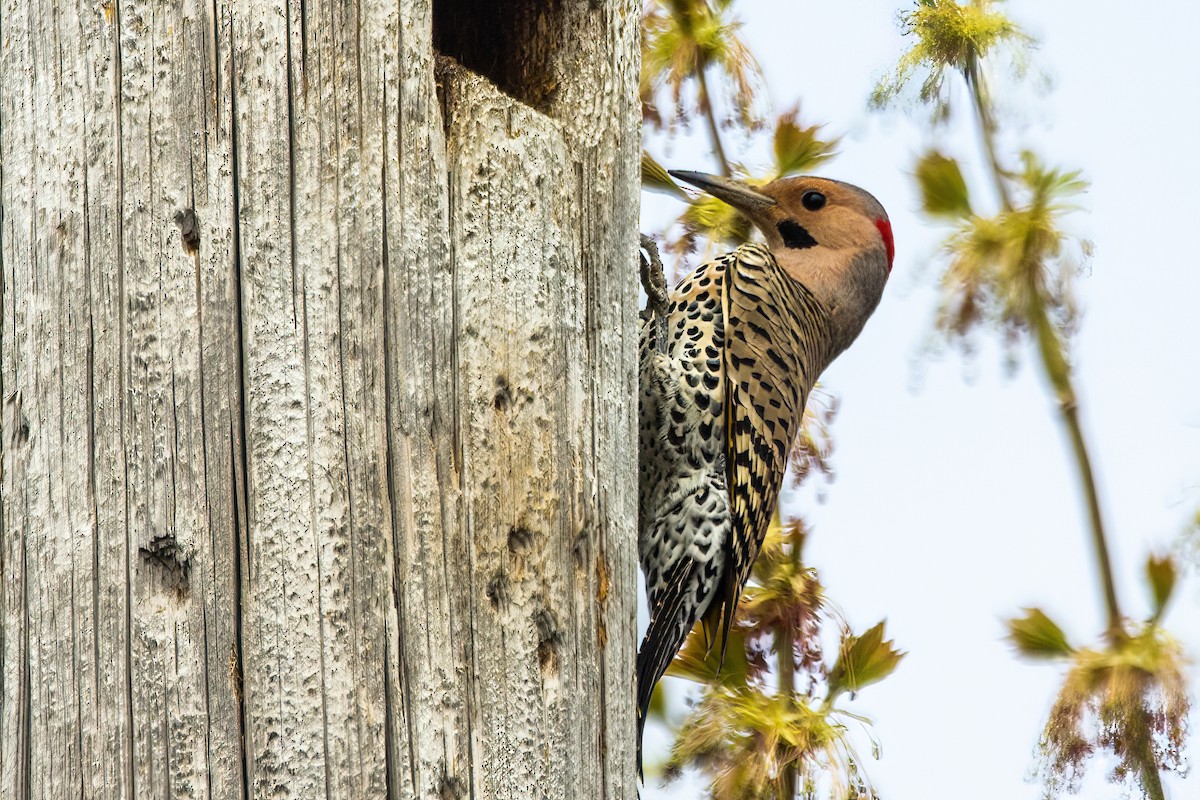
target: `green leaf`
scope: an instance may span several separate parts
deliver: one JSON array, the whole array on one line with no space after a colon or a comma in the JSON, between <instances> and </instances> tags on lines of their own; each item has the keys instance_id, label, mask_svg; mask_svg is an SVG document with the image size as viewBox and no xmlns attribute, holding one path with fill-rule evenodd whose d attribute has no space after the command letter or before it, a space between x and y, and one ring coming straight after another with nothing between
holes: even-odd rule
<instances>
[{"instance_id":1,"label":"green leaf","mask_svg":"<svg viewBox=\"0 0 1200 800\"><path fill-rule=\"evenodd\" d=\"M1174 589L1178 574L1174 559L1169 555L1161 557L1152 554L1147 558L1146 569L1148 581L1153 594L1154 612L1151 618L1151 622L1156 622L1162 615Z\"/></svg>"},{"instance_id":2,"label":"green leaf","mask_svg":"<svg viewBox=\"0 0 1200 800\"><path fill-rule=\"evenodd\" d=\"M971 216L972 212L969 196L969 192L957 161L932 150L922 157L916 166L916 178L921 191L923 211L933 216L953 219Z\"/></svg>"},{"instance_id":3,"label":"green leaf","mask_svg":"<svg viewBox=\"0 0 1200 800\"><path fill-rule=\"evenodd\" d=\"M797 107L779 117L773 139L777 175L780 177L808 171L833 157L839 139L823 140L818 137L822 126L802 127L799 121L799 108Z\"/></svg>"},{"instance_id":4,"label":"green leaf","mask_svg":"<svg viewBox=\"0 0 1200 800\"><path fill-rule=\"evenodd\" d=\"M1040 160L1035 153L1027 150L1021 153L1022 171L1019 178L1030 190L1032 197L1032 206L1042 206L1053 211L1060 212L1075 210L1078 206L1067 199L1087 191L1089 184L1079 170L1066 171L1046 166Z\"/></svg>"},{"instance_id":5,"label":"green leaf","mask_svg":"<svg viewBox=\"0 0 1200 800\"><path fill-rule=\"evenodd\" d=\"M733 688L746 687L750 668L746 656L746 634L735 625L730 629L723 665L721 661L722 649L719 632L714 632L714 642L707 642L702 621L696 624L679 652L666 671L667 675L705 684L714 683Z\"/></svg>"},{"instance_id":6,"label":"green leaf","mask_svg":"<svg viewBox=\"0 0 1200 800\"><path fill-rule=\"evenodd\" d=\"M644 189L665 193L686 201L688 197L681 187L674 182L665 168L654 159L645 149L642 154L641 165L641 182Z\"/></svg>"},{"instance_id":7,"label":"green leaf","mask_svg":"<svg viewBox=\"0 0 1200 800\"><path fill-rule=\"evenodd\" d=\"M697 235L702 235L715 242L722 242L736 246L748 242L753 232L749 221L737 210L720 199L707 195L702 195L694 199L681 217L686 235L694 241Z\"/></svg>"},{"instance_id":8,"label":"green leaf","mask_svg":"<svg viewBox=\"0 0 1200 800\"><path fill-rule=\"evenodd\" d=\"M831 697L846 691L855 692L866 686L884 679L895 670L905 653L896 649L893 641L883 639L885 622L882 621L860 636L847 636L843 639L838 659L829 675L829 691Z\"/></svg>"},{"instance_id":9,"label":"green leaf","mask_svg":"<svg viewBox=\"0 0 1200 800\"><path fill-rule=\"evenodd\" d=\"M1027 608L1023 617L1008 620L1006 624L1009 630L1008 638L1022 655L1032 658L1050 659L1068 656L1074 652L1074 648L1068 643L1063 630L1042 611L1036 608Z\"/></svg>"}]
</instances>

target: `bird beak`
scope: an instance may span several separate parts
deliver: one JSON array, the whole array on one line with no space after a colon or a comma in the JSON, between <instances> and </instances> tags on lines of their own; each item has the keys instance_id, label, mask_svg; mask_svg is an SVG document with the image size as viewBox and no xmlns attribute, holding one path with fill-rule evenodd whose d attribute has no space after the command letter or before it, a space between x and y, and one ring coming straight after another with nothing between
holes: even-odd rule
<instances>
[{"instance_id":1,"label":"bird beak","mask_svg":"<svg viewBox=\"0 0 1200 800\"><path fill-rule=\"evenodd\" d=\"M668 173L678 179L700 188L715 197L744 212L762 210L777 203L774 199L755 190L746 184L726 178L698 172L673 170Z\"/></svg>"}]
</instances>

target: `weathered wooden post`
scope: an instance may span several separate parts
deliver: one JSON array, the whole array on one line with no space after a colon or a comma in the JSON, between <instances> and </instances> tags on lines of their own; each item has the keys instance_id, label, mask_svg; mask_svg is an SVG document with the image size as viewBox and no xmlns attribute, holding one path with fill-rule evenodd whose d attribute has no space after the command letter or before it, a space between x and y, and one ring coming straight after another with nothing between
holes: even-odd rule
<instances>
[{"instance_id":1,"label":"weathered wooden post","mask_svg":"<svg viewBox=\"0 0 1200 800\"><path fill-rule=\"evenodd\" d=\"M0 506L0 798L633 798L635 250L638 139L636 95L639 6L634 0L145 1L60 2L0 0L0 400L3 412Z\"/></svg>"}]
</instances>

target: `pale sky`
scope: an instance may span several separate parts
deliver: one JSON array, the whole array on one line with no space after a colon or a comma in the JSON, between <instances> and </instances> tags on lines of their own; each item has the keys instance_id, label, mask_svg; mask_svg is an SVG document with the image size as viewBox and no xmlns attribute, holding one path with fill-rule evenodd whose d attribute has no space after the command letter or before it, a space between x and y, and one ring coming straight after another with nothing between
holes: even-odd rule
<instances>
[{"instance_id":1,"label":"pale sky","mask_svg":"<svg viewBox=\"0 0 1200 800\"><path fill-rule=\"evenodd\" d=\"M895 16L913 5L873 0L827 2L740 0L745 37L763 66L777 111L801 99L804 120L845 135L839 156L818 172L871 190L890 212L897 248L895 269L882 303L857 343L826 372L822 381L842 402L834 430L836 478L823 505L801 496L793 507L816 526L805 559L819 570L830 596L859 632L886 616L889 635L909 654L893 677L864 690L850 708L873 718L883 758L863 765L884 800L1034 800L1042 788L1028 779L1038 737L1063 669L1018 660L1004 640L1002 620L1036 604L1060 622L1073 644L1093 644L1103 627L1103 609L1074 465L1034 354L1022 348L1019 369L1010 376L994 338L983 337L972 360L951 352L935 358L922 354L933 316L936 247L943 231L921 220L910 170L931 139L925 123L901 109L879 115L866 109L869 91L905 47ZM1190 234L1200 229L1200 115L1195 98L1200 79L1200 5L1179 0L1133 6L1066 0L1052 3L1012 0L1008 13L1040 41L1034 69L1050 83L1045 91L1008 91L1009 76L997 75L1010 153L1028 146L1053 165L1083 171L1092 184L1069 228L1097 248L1076 290L1084 315L1073 349L1082 416L1097 468L1124 611L1140 618L1150 609L1142 571L1147 552L1171 546L1200 503L1200 260ZM1200 654L1200 582L1192 576L1177 588L1165 621L1195 660ZM651 150L668 168L713 170L705 139L700 134L668 144L652 138ZM969 165L981 161L973 127L955 123L938 135L943 149ZM1125 796L1125 788L1105 782L1110 762L1094 759L1079 797L1100 800ZM655 230L681 207L669 198L644 194L643 231ZM702 783L686 778L664 789L651 778L641 792L645 799L695 797ZM1167 779L1170 798L1200 797L1200 776ZM667 740L660 730L647 732L647 752L662 754ZM761 166L765 154L743 150L730 155ZM1187 748L1193 765L1200 753L1194 733ZM690 685L673 680L672 697L681 698ZM1190 668L1195 703L1200 670ZM973 195L986 198L987 185L975 182Z\"/></svg>"}]
</instances>

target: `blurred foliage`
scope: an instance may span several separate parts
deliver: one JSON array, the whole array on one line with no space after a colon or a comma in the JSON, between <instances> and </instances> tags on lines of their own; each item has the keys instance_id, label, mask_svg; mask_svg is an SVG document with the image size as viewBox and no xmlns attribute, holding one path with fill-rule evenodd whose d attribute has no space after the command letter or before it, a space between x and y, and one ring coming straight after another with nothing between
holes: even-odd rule
<instances>
[{"instance_id":1,"label":"blurred foliage","mask_svg":"<svg viewBox=\"0 0 1200 800\"><path fill-rule=\"evenodd\" d=\"M1020 655L1033 659L1066 661L1068 669L1041 739L1040 774L1048 795L1077 787L1085 762L1098 750L1116 757L1112 781L1133 782L1146 797L1163 799L1160 771L1182 768L1180 753L1186 729L1188 702L1180 646L1158 625L1176 582L1177 567L1171 557L1149 557L1145 572L1154 610L1146 622L1131 622L1122 614L1111 566L1098 489L1077 408L1079 403L1067 346L1078 322L1070 285L1092 247L1085 241L1072 248L1062 226L1063 217L1077 208L1073 199L1087 187L1079 172L1046 167L1031 151L1020 152L1015 170L999 152L1000 129L987 85L999 45L1005 45L1014 63L1022 68L1035 42L1003 13L997 0L920 0L915 10L901 15L901 26L912 43L892 74L878 85L871 103L879 108L895 101L911 81L921 80L918 101L930 109L934 124L946 121L951 113L949 78L958 74L970 99L999 212L984 216L954 156L933 150L919 159L914 174L923 210L930 220L950 227L941 251L945 261L936 326L945 338L968 349L976 329L993 329L1009 348L1031 340L1058 402L1084 491L1092 544L1109 621L1100 647L1073 647L1058 624L1036 607L1008 622L1009 638Z\"/></svg>"},{"instance_id":2,"label":"blurred foliage","mask_svg":"<svg viewBox=\"0 0 1200 800\"><path fill-rule=\"evenodd\" d=\"M1012 178L1019 205L986 218L972 213L969 192L955 160L933 151L919 160L916 175L925 213L955 227L942 246L949 263L941 279L942 298L936 323L947 338L969 347L969 336L979 324L999 330L1007 342L1017 342L1044 314L1063 340L1073 332L1076 313L1070 285L1078 270L1078 263L1066 251L1067 238L1060 228L1060 218L1074 207L1069 199L1087 188L1079 173L1046 169L1031 152L1022 153L1023 170ZM1057 386L1063 376L1054 375ZM1091 249L1084 243L1081 252Z\"/></svg>"},{"instance_id":3,"label":"blurred foliage","mask_svg":"<svg viewBox=\"0 0 1200 800\"><path fill-rule=\"evenodd\" d=\"M697 764L712 777L710 793L713 798L776 798L787 795L786 775L798 775L798 786L813 792L822 775L832 777L830 797L858 799L877 796L857 768L856 757L848 742L846 725L835 716L804 703L790 702L785 697L758 692L737 693L707 690L679 732L674 751L689 753L686 761L675 756L668 765L668 776L675 774L686 764Z\"/></svg>"},{"instance_id":4,"label":"blurred foliage","mask_svg":"<svg viewBox=\"0 0 1200 800\"><path fill-rule=\"evenodd\" d=\"M874 790L858 766L861 762L853 740L851 723L864 726L867 720L837 705L838 698L889 676L904 656L885 637L882 622L857 637L827 606L817 572L802 564L801 553L807 535L802 522L786 525L772 524L736 615L725 664L718 670L720 647L706 640L702 627L697 626L667 674L703 683L701 695L680 727L665 772L669 780L691 766L709 777L712 798L788 797L789 788L808 789L812 797L821 785L831 798L875 797ZM837 659L829 666L822 649L823 628L831 621L837 626L840 641Z\"/></svg>"},{"instance_id":5,"label":"blurred foliage","mask_svg":"<svg viewBox=\"0 0 1200 800\"><path fill-rule=\"evenodd\" d=\"M791 452L789 467L794 486L799 486L812 476L821 476L827 483L832 481L835 474L831 459L833 447L831 428L839 407L839 400L818 383L808 397L800 432ZM818 499L823 498L823 488L817 487Z\"/></svg>"},{"instance_id":6,"label":"blurred foliage","mask_svg":"<svg viewBox=\"0 0 1200 800\"><path fill-rule=\"evenodd\" d=\"M1068 642L1062 629L1042 611L1036 608L1025 609L1025 616L1008 620L1009 639L1020 654L1028 658L1047 659L1066 657L1073 653L1074 649Z\"/></svg>"},{"instance_id":7,"label":"blurred foliage","mask_svg":"<svg viewBox=\"0 0 1200 800\"><path fill-rule=\"evenodd\" d=\"M702 194L691 200L678 220L681 233L676 237L667 237L665 244L667 250L681 256L693 253L700 250L706 257L711 254L709 247L737 246L750 240L753 228L748 220L725 202L706 194ZM756 183L742 178L746 183Z\"/></svg>"},{"instance_id":8,"label":"blurred foliage","mask_svg":"<svg viewBox=\"0 0 1200 800\"><path fill-rule=\"evenodd\" d=\"M956 160L935 151L930 151L918 161L915 172L915 176L921 193L922 209L929 216L953 222L971 218L973 214L968 189L964 178Z\"/></svg>"},{"instance_id":9,"label":"blurred foliage","mask_svg":"<svg viewBox=\"0 0 1200 800\"><path fill-rule=\"evenodd\" d=\"M826 140L819 137L823 126L818 125L804 126L800 121L799 104L778 117L772 139L774 162L772 179L804 173L826 162L835 156L840 137Z\"/></svg>"},{"instance_id":10,"label":"blurred foliage","mask_svg":"<svg viewBox=\"0 0 1200 800\"><path fill-rule=\"evenodd\" d=\"M688 196L684 191L671 177L666 169L647 152L643 150L641 162L641 184L644 189L669 195L687 202Z\"/></svg>"},{"instance_id":11,"label":"blurred foliage","mask_svg":"<svg viewBox=\"0 0 1200 800\"><path fill-rule=\"evenodd\" d=\"M900 59L894 71L878 84L871 98L871 106L882 108L894 102L919 72L925 71L917 97L920 103L931 108L935 122L945 121L950 114L949 94L945 86L947 70L970 74L978 60L985 58L999 45L1008 45L1019 67L1025 62L1026 51L1036 43L999 10L994 2L959 3L952 0L921 0L913 11L900 13L901 24L905 34L914 44Z\"/></svg>"},{"instance_id":12,"label":"blurred foliage","mask_svg":"<svg viewBox=\"0 0 1200 800\"><path fill-rule=\"evenodd\" d=\"M711 641L698 623L666 674L700 683L701 694L679 727L664 774L669 779L692 767L707 776L712 798L862 798L876 797L851 740L855 729L867 722L835 702L892 673L903 655L884 636L882 623L857 636L829 609L817 573L800 560L806 531L799 519L785 527L776 522L768 532L735 615L723 663L721 642ZM775 116L769 125L761 73L740 36L732 0L665 0L645 4L641 90L646 130L672 136L696 118L704 122L715 163L708 171L732 176L753 186L812 170L834 157L840 139L824 135L822 126L802 122L798 104ZM753 233L750 223L726 203L704 194L689 198L649 153L642 154L643 188L685 199L687 205L659 238L680 263L749 241ZM833 478L831 425L837 412L837 399L819 388L809 398L802 427L789 459L796 486L815 476ZM722 135L744 147L758 141L770 146L771 162L754 168L728 158ZM666 722L662 683L658 684L650 714ZM837 658L828 664L821 643L827 637L839 643ZM721 96L710 94L708 74L716 77Z\"/></svg>"},{"instance_id":13,"label":"blurred foliage","mask_svg":"<svg viewBox=\"0 0 1200 800\"><path fill-rule=\"evenodd\" d=\"M1175 639L1151 622L1124 638L1101 649L1082 649L1072 654L1067 675L1052 708L1040 742L1042 755L1039 772L1050 796L1061 790L1077 790L1087 760L1098 751L1106 751L1116 758L1110 779L1117 783L1133 779L1144 795L1163 796L1159 771L1184 769L1181 752L1184 744L1189 704L1182 651Z\"/></svg>"},{"instance_id":14,"label":"blurred foliage","mask_svg":"<svg viewBox=\"0 0 1200 800\"><path fill-rule=\"evenodd\" d=\"M763 87L762 71L739 35L741 23L732 17L733 0L664 0L645 4L643 17L642 68L640 87L644 122L659 128L688 122L696 110L713 115L713 125L717 124L714 98L710 97L706 77L710 67L715 71L731 107L733 120L747 128L754 128L761 124L758 108ZM696 85L698 110L686 102L684 89L693 81ZM672 105L664 112L659 99L665 90Z\"/></svg>"},{"instance_id":15,"label":"blurred foliage","mask_svg":"<svg viewBox=\"0 0 1200 800\"><path fill-rule=\"evenodd\" d=\"M1178 572L1174 559L1169 556L1158 556L1153 554L1148 557L1146 565L1146 577L1151 592L1153 604L1153 614L1148 622L1157 623L1165 610L1176 584Z\"/></svg>"}]
</instances>

